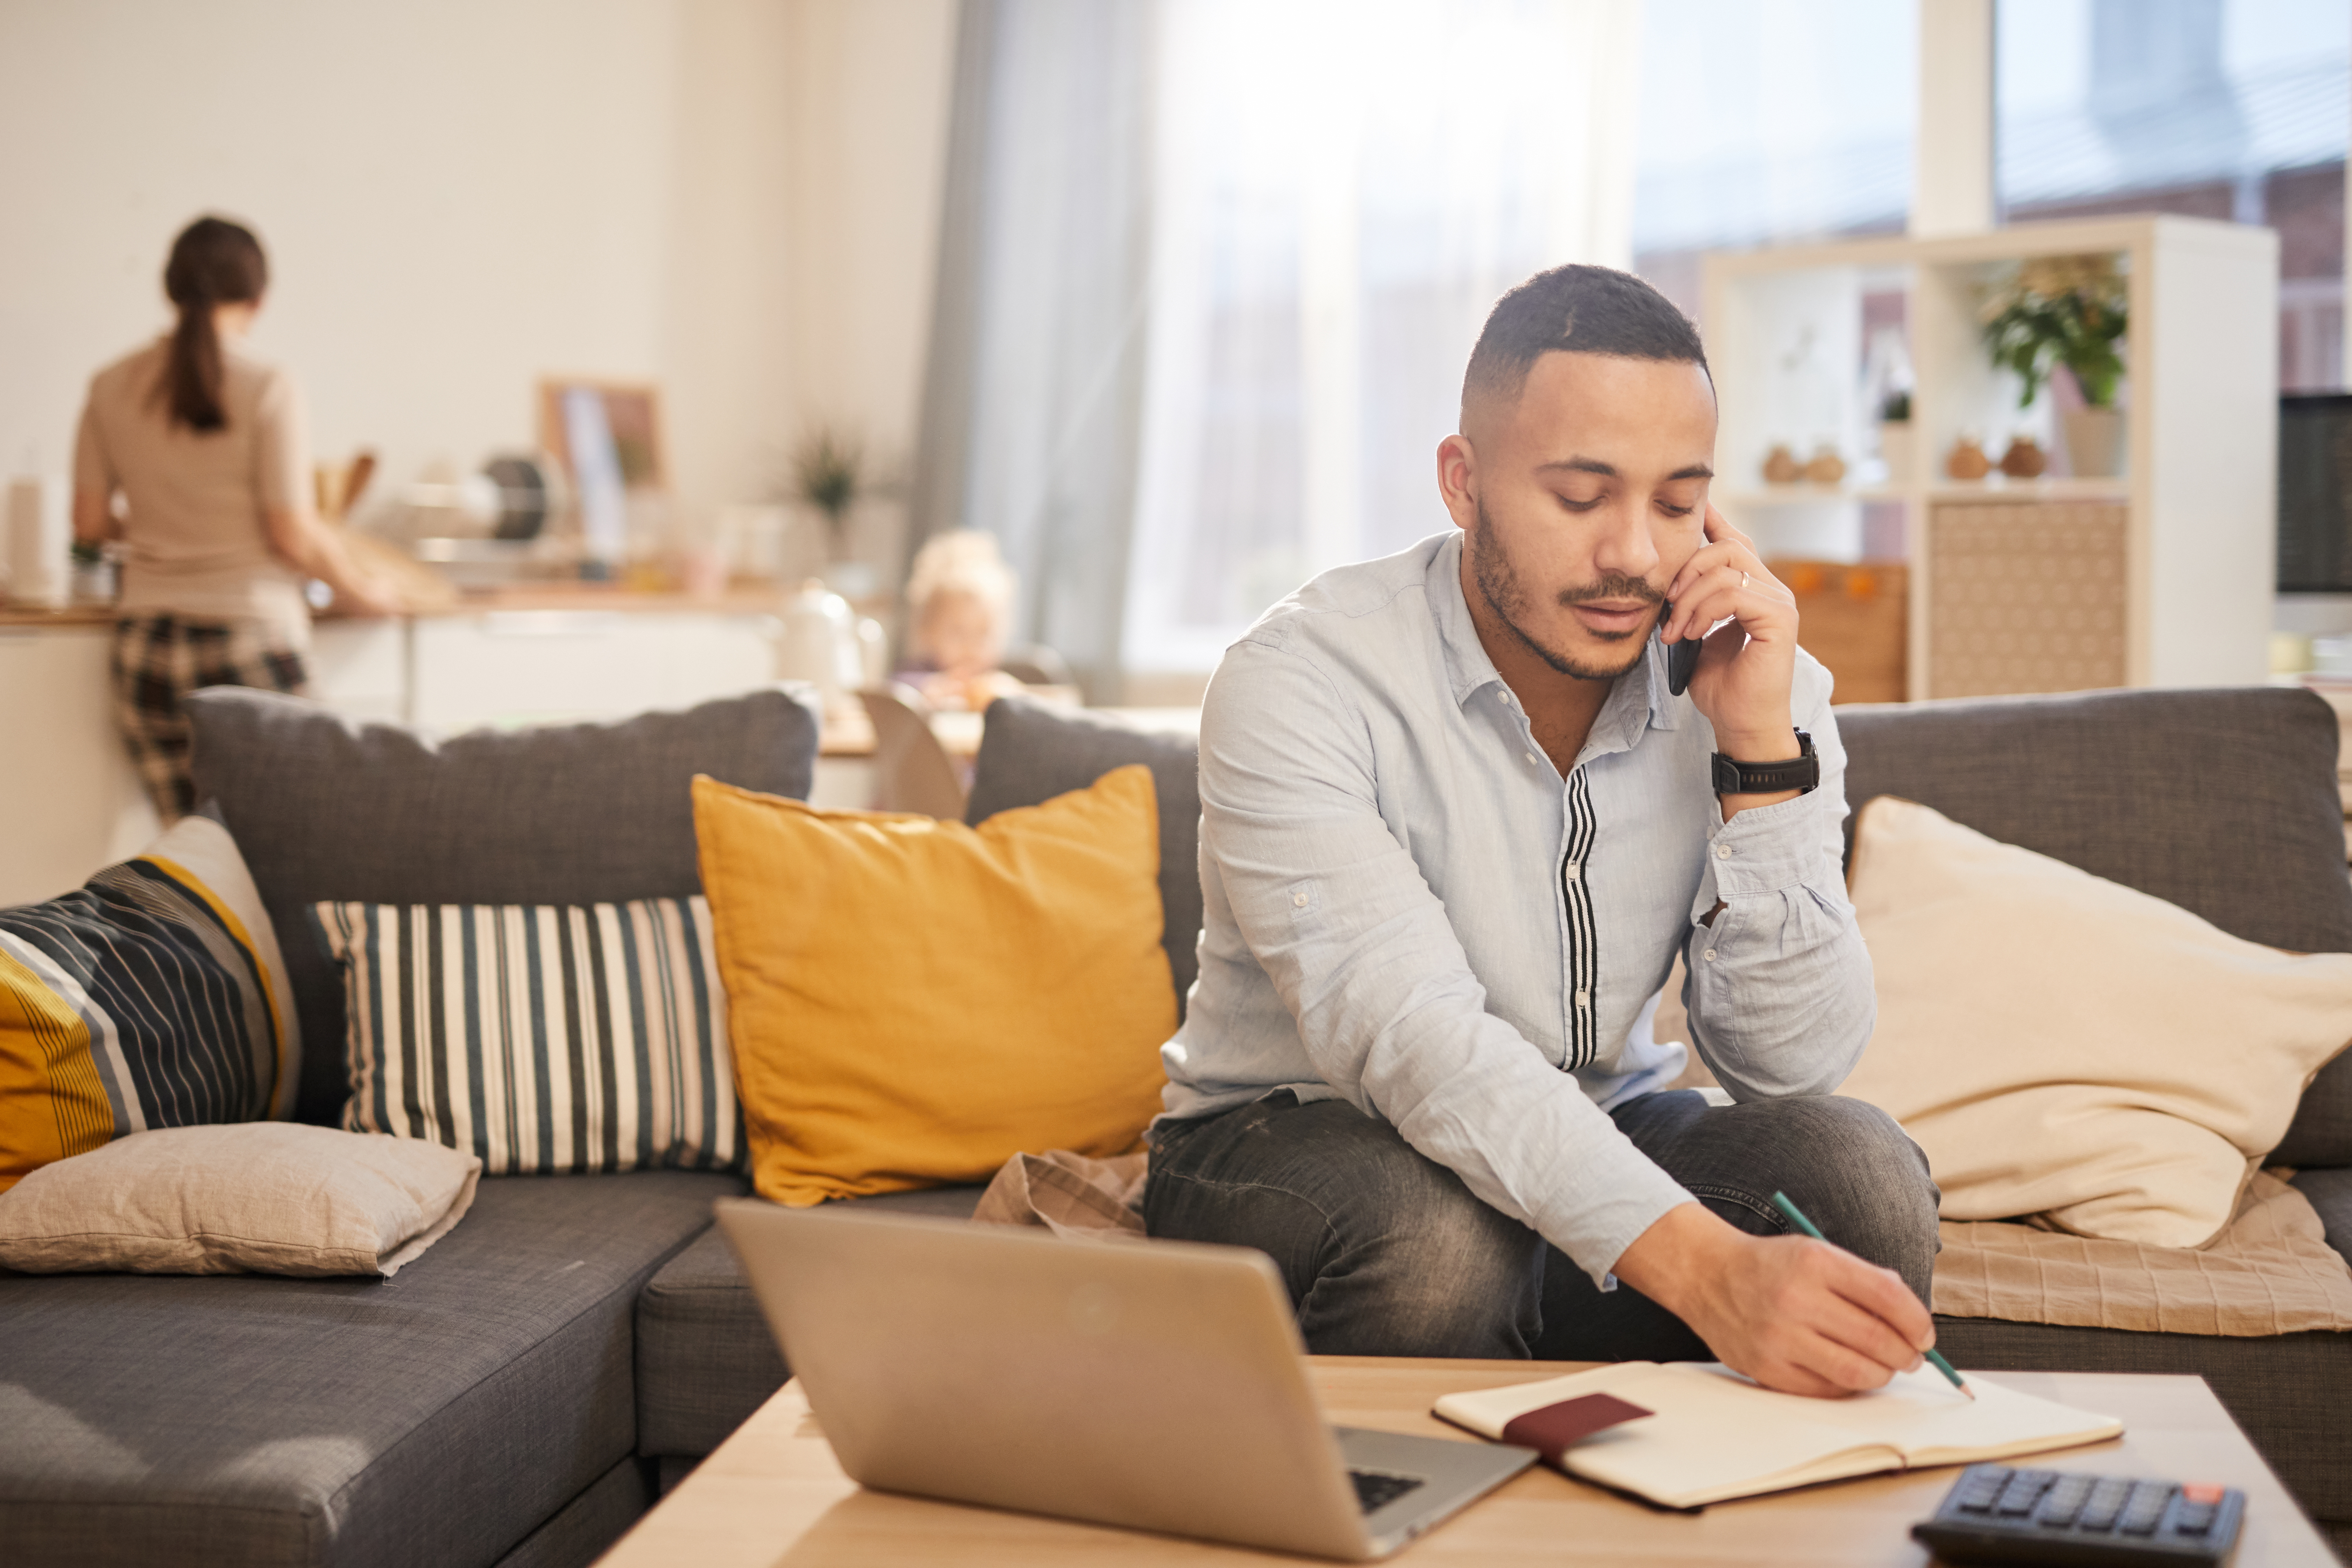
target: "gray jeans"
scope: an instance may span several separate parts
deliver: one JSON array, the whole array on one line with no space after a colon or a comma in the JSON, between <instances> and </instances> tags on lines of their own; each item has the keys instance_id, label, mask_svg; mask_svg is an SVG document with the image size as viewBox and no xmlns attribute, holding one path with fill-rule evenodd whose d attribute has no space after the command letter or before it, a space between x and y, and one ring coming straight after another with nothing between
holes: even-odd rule
<instances>
[{"instance_id":1,"label":"gray jeans","mask_svg":"<svg viewBox=\"0 0 2352 1568\"><path fill-rule=\"evenodd\" d=\"M1625 1285L1607 1293L1532 1230L1479 1201L1452 1171L1414 1152L1392 1128L1337 1100L1301 1103L1287 1090L1221 1115L1163 1128L1155 1135L1145 1201L1146 1230L1156 1237L1244 1245L1267 1252L1286 1280L1308 1349L1318 1353L1583 1360L1714 1359L1697 1336L1671 1313ZM1895 1270L1926 1301L1937 1245L1937 1194L1921 1152L1885 1114L1858 1100L1811 1096L1713 1108L1695 1090L1641 1096L1612 1112L1619 1130L1710 1210L1748 1234L1771 1237L1788 1229L1769 1197L1783 1190L1830 1239L1864 1259Z\"/></svg>"}]
</instances>

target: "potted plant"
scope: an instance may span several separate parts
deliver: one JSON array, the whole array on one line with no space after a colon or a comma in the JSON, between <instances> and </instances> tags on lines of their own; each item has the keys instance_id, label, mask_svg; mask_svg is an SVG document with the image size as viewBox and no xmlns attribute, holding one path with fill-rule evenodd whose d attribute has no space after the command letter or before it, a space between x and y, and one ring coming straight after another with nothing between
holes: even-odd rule
<instances>
[{"instance_id":1,"label":"potted plant","mask_svg":"<svg viewBox=\"0 0 2352 1568\"><path fill-rule=\"evenodd\" d=\"M2125 367L2119 349L2128 324L2126 283L2109 255L2038 258L2025 260L1988 293L1982 311L1983 336L1995 365L2016 372L2021 382L2019 408L2030 407L2056 364L2070 371L2086 405L2062 416L2063 438L2076 475L2110 478L2120 472L2121 416L2113 405Z\"/></svg>"},{"instance_id":2,"label":"potted plant","mask_svg":"<svg viewBox=\"0 0 2352 1568\"><path fill-rule=\"evenodd\" d=\"M1880 451L1886 468L1886 482L1896 487L1909 484L1916 471L1916 457L1912 437L1910 390L1906 387L1889 390L1882 400L1878 412Z\"/></svg>"},{"instance_id":3,"label":"potted plant","mask_svg":"<svg viewBox=\"0 0 2352 1568\"><path fill-rule=\"evenodd\" d=\"M851 513L866 490L863 445L826 426L813 428L793 450L791 460L793 498L819 513L826 534L826 561L836 566L850 560L849 531Z\"/></svg>"}]
</instances>

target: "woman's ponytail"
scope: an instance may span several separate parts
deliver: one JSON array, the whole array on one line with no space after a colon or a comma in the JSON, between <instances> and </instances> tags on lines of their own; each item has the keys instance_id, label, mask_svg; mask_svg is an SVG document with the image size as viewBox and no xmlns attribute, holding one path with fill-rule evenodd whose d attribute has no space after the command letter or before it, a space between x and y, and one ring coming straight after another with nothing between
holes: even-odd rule
<instances>
[{"instance_id":1,"label":"woman's ponytail","mask_svg":"<svg viewBox=\"0 0 2352 1568\"><path fill-rule=\"evenodd\" d=\"M175 239L164 274L165 292L179 312L165 371L157 391L173 421L201 433L221 430L227 423L222 402L223 367L221 347L214 321L214 309L219 305L258 301L268 283L267 259L256 237L243 226L208 216L191 224Z\"/></svg>"}]
</instances>

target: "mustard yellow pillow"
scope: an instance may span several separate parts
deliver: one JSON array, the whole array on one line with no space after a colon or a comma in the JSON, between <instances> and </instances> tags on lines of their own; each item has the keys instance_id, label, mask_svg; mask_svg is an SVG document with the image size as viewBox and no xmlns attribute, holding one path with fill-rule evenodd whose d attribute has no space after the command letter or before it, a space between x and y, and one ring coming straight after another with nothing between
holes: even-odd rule
<instances>
[{"instance_id":1,"label":"mustard yellow pillow","mask_svg":"<svg viewBox=\"0 0 2352 1568\"><path fill-rule=\"evenodd\" d=\"M987 1178L1015 1152L1060 1148L1102 1156L1132 1150L1160 1103L1159 1049L1177 1026L1159 890L1157 805L1150 770L1134 764L1039 805L1002 812L975 827L924 816L825 810L697 777L693 788L699 861L730 1014L737 1079L758 1192L788 1205Z\"/></svg>"}]
</instances>

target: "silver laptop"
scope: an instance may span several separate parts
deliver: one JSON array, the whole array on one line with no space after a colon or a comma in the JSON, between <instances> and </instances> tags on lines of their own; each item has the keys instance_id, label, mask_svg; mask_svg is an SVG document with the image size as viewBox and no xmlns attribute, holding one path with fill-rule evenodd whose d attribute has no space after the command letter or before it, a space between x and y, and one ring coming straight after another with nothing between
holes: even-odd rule
<instances>
[{"instance_id":1,"label":"silver laptop","mask_svg":"<svg viewBox=\"0 0 2352 1568\"><path fill-rule=\"evenodd\" d=\"M1270 1260L1253 1249L1170 1242L1075 1243L1030 1230L724 1200L717 1216L825 1435L847 1474L875 1489L1347 1560L1376 1559L1399 1548L1533 1462L1528 1448L1328 1426L1307 1384L1287 1295Z\"/></svg>"}]
</instances>

